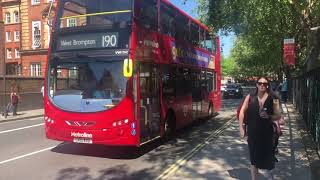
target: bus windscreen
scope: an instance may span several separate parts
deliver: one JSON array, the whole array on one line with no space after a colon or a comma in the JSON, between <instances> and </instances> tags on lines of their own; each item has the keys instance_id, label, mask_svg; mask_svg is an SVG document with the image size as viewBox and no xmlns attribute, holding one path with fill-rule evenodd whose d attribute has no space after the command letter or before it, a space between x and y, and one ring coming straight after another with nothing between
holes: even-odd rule
<instances>
[{"instance_id":1,"label":"bus windscreen","mask_svg":"<svg viewBox=\"0 0 320 180\"><path fill-rule=\"evenodd\" d=\"M77 61L73 60L66 62L51 62L49 67L49 81L48 86L50 90L48 94L53 103L62 109L74 112L96 112L106 110L115 106L123 99L126 93L126 87L127 79L122 75L123 65L123 61L115 60L104 60L98 61L95 59L89 58L85 58Z\"/></svg>"},{"instance_id":2,"label":"bus windscreen","mask_svg":"<svg viewBox=\"0 0 320 180\"><path fill-rule=\"evenodd\" d=\"M60 4L60 8L59 8L57 20L58 20L58 27L63 28L73 27L92 26L113 26L118 25L124 28L128 25L132 18L132 0L72 0L62 0Z\"/></svg>"}]
</instances>

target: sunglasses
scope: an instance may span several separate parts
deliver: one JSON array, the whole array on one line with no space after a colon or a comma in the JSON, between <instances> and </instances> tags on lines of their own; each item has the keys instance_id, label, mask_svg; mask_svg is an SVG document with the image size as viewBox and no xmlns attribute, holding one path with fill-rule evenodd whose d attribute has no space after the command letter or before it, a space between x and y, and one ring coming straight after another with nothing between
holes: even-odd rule
<instances>
[{"instance_id":1,"label":"sunglasses","mask_svg":"<svg viewBox=\"0 0 320 180\"><path fill-rule=\"evenodd\" d=\"M267 85L268 87L268 83L257 82L259 83L256 83L260 86L262 86L262 85L266 87Z\"/></svg>"}]
</instances>

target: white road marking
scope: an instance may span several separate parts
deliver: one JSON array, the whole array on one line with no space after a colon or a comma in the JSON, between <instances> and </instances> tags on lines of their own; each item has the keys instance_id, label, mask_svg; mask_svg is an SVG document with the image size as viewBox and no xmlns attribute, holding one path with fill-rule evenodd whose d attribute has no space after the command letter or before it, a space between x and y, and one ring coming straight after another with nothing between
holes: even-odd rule
<instances>
[{"instance_id":1,"label":"white road marking","mask_svg":"<svg viewBox=\"0 0 320 180\"><path fill-rule=\"evenodd\" d=\"M44 125L44 123L40 123L42 124L38 124L24 127L14 129L2 131L1 130L0 134L11 132L20 130L30 128Z\"/></svg>"},{"instance_id":2,"label":"white road marking","mask_svg":"<svg viewBox=\"0 0 320 180\"><path fill-rule=\"evenodd\" d=\"M26 157L39 153L52 149L57 146L54 146L40 150L30 153L16 157L6 160L0 162L0 165L10 162L16 160Z\"/></svg>"}]
</instances>

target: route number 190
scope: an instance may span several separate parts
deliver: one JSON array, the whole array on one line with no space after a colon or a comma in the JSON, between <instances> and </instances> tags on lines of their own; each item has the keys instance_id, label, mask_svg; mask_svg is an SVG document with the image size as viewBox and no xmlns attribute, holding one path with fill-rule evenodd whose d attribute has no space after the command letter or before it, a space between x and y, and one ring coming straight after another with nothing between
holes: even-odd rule
<instances>
[{"instance_id":1,"label":"route number 190","mask_svg":"<svg viewBox=\"0 0 320 180\"><path fill-rule=\"evenodd\" d=\"M117 40L117 36L115 35L104 35L106 36L102 36L102 46L105 47L117 47L118 42Z\"/></svg>"}]
</instances>

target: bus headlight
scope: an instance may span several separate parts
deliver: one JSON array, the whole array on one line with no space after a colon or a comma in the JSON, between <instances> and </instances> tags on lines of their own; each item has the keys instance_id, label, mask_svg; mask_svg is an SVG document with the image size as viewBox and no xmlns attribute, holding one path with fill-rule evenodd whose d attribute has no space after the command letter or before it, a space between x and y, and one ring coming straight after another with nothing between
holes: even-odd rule
<instances>
[{"instance_id":1,"label":"bus headlight","mask_svg":"<svg viewBox=\"0 0 320 180\"><path fill-rule=\"evenodd\" d=\"M46 116L45 115L45 120L48 124L49 123L53 124L54 122L54 120Z\"/></svg>"},{"instance_id":2,"label":"bus headlight","mask_svg":"<svg viewBox=\"0 0 320 180\"><path fill-rule=\"evenodd\" d=\"M129 119L122 119L124 120L114 121L112 124L113 127L117 127L121 126L126 125L129 123Z\"/></svg>"}]
</instances>

